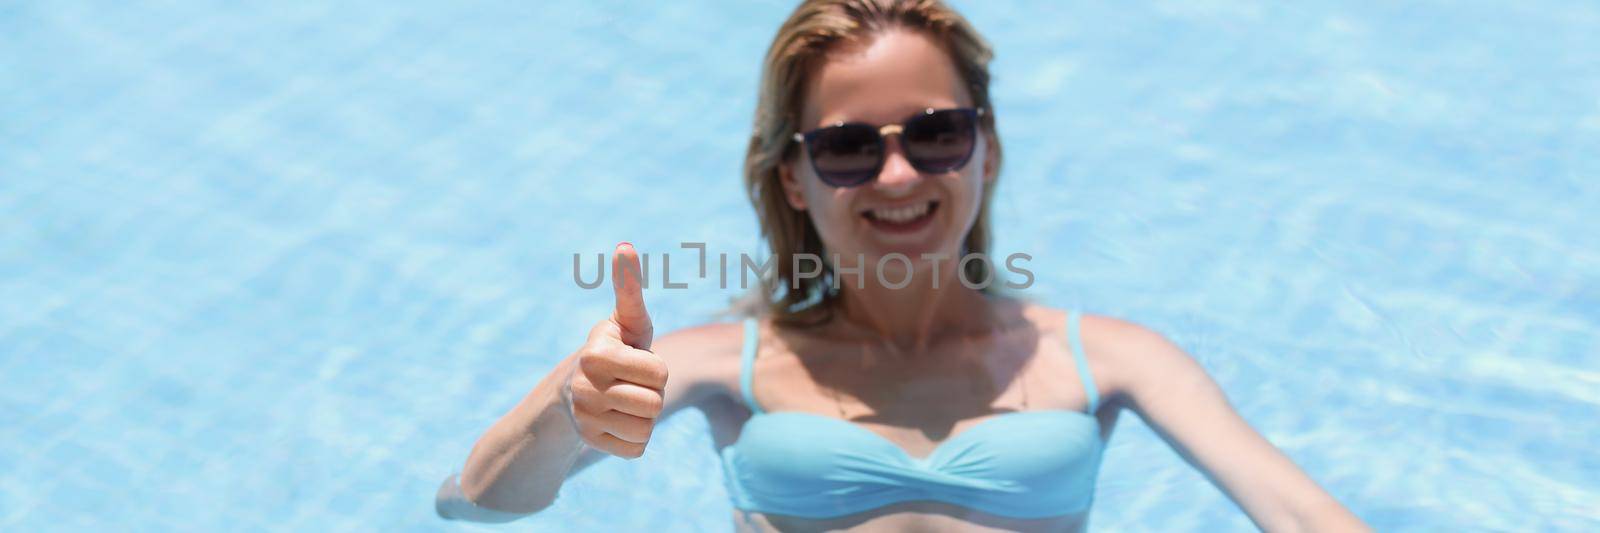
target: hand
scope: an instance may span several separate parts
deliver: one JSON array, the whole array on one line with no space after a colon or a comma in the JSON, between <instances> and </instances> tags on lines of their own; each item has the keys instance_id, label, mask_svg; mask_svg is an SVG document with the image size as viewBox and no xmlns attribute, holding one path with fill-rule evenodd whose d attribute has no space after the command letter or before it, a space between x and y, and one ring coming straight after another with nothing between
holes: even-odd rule
<instances>
[{"instance_id":1,"label":"hand","mask_svg":"<svg viewBox=\"0 0 1600 533\"><path fill-rule=\"evenodd\" d=\"M645 307L640 281L642 272L637 254L630 243L620 243L613 254L612 283L615 294L615 308L612 316L593 327L584 346L576 354L576 365L569 377L565 390L578 433L585 444L610 454L631 459L642 455L664 403L664 391L668 375L665 363L649 350L653 334L652 322Z\"/></svg>"}]
</instances>

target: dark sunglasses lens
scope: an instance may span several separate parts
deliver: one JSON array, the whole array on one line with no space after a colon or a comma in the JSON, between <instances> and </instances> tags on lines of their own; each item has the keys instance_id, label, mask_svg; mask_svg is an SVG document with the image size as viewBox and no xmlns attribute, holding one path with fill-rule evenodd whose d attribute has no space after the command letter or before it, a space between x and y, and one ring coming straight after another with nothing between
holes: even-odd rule
<instances>
[{"instance_id":1,"label":"dark sunglasses lens","mask_svg":"<svg viewBox=\"0 0 1600 533\"><path fill-rule=\"evenodd\" d=\"M846 124L822 129L812 134L808 142L810 156L815 170L823 181L835 186L847 186L859 184L871 179L876 174L882 158L882 147L877 129L861 124Z\"/></svg>"},{"instance_id":2,"label":"dark sunglasses lens","mask_svg":"<svg viewBox=\"0 0 1600 533\"><path fill-rule=\"evenodd\" d=\"M910 160L920 170L926 172L945 172L957 169L966 163L974 148L976 132L975 113L970 110L943 110L921 115L907 122L903 134L904 145Z\"/></svg>"}]
</instances>

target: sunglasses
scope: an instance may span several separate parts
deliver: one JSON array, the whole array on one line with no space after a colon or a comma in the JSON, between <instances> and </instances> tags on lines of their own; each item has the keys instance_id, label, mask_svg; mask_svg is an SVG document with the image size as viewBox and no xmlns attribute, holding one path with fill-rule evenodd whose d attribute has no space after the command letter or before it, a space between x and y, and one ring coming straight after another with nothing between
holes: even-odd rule
<instances>
[{"instance_id":1,"label":"sunglasses","mask_svg":"<svg viewBox=\"0 0 1600 533\"><path fill-rule=\"evenodd\" d=\"M899 134L907 159L914 169L924 173L942 173L962 168L972 156L977 133L977 121L984 110L979 108L934 109L930 108L904 119L901 124L878 126L858 122L843 123L794 134L794 140L804 145L815 172L823 182L834 187L852 187L864 184L876 178L885 162L885 136Z\"/></svg>"}]
</instances>

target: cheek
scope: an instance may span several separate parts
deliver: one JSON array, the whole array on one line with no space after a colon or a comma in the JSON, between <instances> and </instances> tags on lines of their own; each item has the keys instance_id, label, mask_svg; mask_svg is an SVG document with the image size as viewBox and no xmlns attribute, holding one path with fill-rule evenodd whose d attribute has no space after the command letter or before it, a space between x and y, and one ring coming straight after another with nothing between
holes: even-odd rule
<instances>
[{"instance_id":1,"label":"cheek","mask_svg":"<svg viewBox=\"0 0 1600 533\"><path fill-rule=\"evenodd\" d=\"M843 223L848 223L850 217L848 192L823 185L813 178L802 190L813 217L813 223L819 226L833 226Z\"/></svg>"},{"instance_id":2,"label":"cheek","mask_svg":"<svg viewBox=\"0 0 1600 533\"><path fill-rule=\"evenodd\" d=\"M985 186L980 176L974 176L963 183L963 189L960 200L960 207L958 211L953 212L958 218L953 222L968 232L976 220L981 207L983 191Z\"/></svg>"},{"instance_id":3,"label":"cheek","mask_svg":"<svg viewBox=\"0 0 1600 533\"><path fill-rule=\"evenodd\" d=\"M802 191L809 205L807 213L825 247L832 251L847 252L852 249L855 236L859 233L857 217L851 209L851 191L829 187L820 183L812 176L812 182L804 187Z\"/></svg>"},{"instance_id":4,"label":"cheek","mask_svg":"<svg viewBox=\"0 0 1600 533\"><path fill-rule=\"evenodd\" d=\"M958 200L964 211L970 211L975 215L985 190L994 184L986 180L986 172L983 165L984 159L980 153L973 156L970 163L962 172L958 183L953 186L958 192Z\"/></svg>"},{"instance_id":5,"label":"cheek","mask_svg":"<svg viewBox=\"0 0 1600 533\"><path fill-rule=\"evenodd\" d=\"M989 165L987 149L988 145L986 136L980 136L980 143L974 149L974 153L962 173L963 204L969 204L974 218L982 201L983 195L986 189L995 185L993 177L989 175Z\"/></svg>"}]
</instances>

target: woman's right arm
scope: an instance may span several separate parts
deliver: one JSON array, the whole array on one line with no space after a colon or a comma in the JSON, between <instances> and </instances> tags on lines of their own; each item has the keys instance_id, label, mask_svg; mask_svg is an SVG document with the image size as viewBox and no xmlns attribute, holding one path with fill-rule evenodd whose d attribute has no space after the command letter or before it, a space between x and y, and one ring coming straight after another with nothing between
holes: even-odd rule
<instances>
[{"instance_id":1,"label":"woman's right arm","mask_svg":"<svg viewBox=\"0 0 1600 533\"><path fill-rule=\"evenodd\" d=\"M651 351L652 327L638 282L640 270L637 254L630 245L619 245L613 260L613 281L617 302L613 316L595 325L583 347L565 359L477 441L460 475L447 480L437 494L436 508L441 517L484 522L507 522L541 510L553 502L560 487L575 465L583 466L606 454L632 459L641 456L658 419L701 400L713 391L720 365L708 360L723 352L737 353L736 327L721 325L692 328L664 337L656 348L666 359ZM673 360L677 375L669 387L666 361Z\"/></svg>"},{"instance_id":2,"label":"woman's right arm","mask_svg":"<svg viewBox=\"0 0 1600 533\"><path fill-rule=\"evenodd\" d=\"M486 431L475 444L460 474L449 479L439 491L436 509L442 517L474 521L501 522L513 520L545 508L554 500L556 492L584 449L574 421L563 400L565 384L579 354L566 358L515 406Z\"/></svg>"},{"instance_id":3,"label":"woman's right arm","mask_svg":"<svg viewBox=\"0 0 1600 533\"><path fill-rule=\"evenodd\" d=\"M562 391L576 359L575 354L566 358L515 406L484 433L475 444L462 472L446 480L437 494L436 509L440 517L481 522L505 522L520 518L548 506L566 475L583 451L582 442L562 398Z\"/></svg>"}]
</instances>

